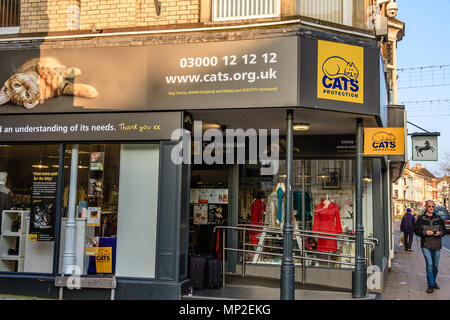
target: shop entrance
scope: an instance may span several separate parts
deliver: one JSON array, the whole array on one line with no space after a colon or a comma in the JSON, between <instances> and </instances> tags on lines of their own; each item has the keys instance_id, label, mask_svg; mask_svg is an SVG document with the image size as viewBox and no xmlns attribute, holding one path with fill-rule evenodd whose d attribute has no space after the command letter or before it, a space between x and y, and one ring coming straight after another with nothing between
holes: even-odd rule
<instances>
[{"instance_id":1,"label":"shop entrance","mask_svg":"<svg viewBox=\"0 0 450 320\"><path fill-rule=\"evenodd\" d=\"M218 225L228 225L229 221L229 200L228 173L229 169L227 166L193 165L191 169L190 204L189 227L189 248L190 254L212 256L222 260L222 249L221 232L214 232L214 227Z\"/></svg>"}]
</instances>

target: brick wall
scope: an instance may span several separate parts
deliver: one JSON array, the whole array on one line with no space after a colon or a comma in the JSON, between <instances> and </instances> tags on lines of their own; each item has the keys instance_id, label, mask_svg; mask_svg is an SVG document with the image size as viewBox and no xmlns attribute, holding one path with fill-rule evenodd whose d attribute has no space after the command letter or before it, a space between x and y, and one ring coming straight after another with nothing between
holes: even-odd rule
<instances>
[{"instance_id":1,"label":"brick wall","mask_svg":"<svg viewBox=\"0 0 450 320\"><path fill-rule=\"evenodd\" d=\"M160 0L162 6L161 11L161 15L157 16L153 0L49 0L45 1L39 0L21 0L21 33L40 32L53 32L57 31L101 29L133 27L142 27L156 25L181 24L194 23L199 22L199 0Z\"/></svg>"}]
</instances>

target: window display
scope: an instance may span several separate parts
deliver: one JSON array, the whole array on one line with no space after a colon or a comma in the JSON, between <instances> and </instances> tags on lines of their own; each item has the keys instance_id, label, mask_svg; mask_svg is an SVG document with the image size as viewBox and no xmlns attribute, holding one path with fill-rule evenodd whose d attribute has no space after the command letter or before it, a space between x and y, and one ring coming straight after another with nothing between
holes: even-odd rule
<instances>
[{"instance_id":1,"label":"window display","mask_svg":"<svg viewBox=\"0 0 450 320\"><path fill-rule=\"evenodd\" d=\"M0 257L0 271L48 273L52 273L56 207L56 194L57 166L59 154L57 145L0 145L0 152Z\"/></svg>"},{"instance_id":2,"label":"window display","mask_svg":"<svg viewBox=\"0 0 450 320\"><path fill-rule=\"evenodd\" d=\"M319 232L354 235L355 219L353 203L355 202L355 177L356 165L354 160L332 160L293 160L293 212L294 216L293 225L296 230L302 229L302 223L305 222L304 229ZM252 165L242 165L240 172L239 205L239 223L244 224L252 223L252 204L259 198L262 202L261 207L266 207L263 216L263 224L272 227L277 227L282 231L285 206L285 199L286 161L280 160L279 171L275 176L260 176L258 170L253 170L258 166ZM318 253L312 253L315 257L329 260L338 259L331 254L354 255L354 244L346 241L309 237L306 241L306 247ZM364 160L363 166L364 177L363 182L363 213L366 238L373 235L372 191L372 182L371 178L372 164L370 160ZM277 246L281 244L281 235L270 237L265 235L264 244L269 246L278 241ZM247 243L257 244L260 239L260 233L255 232L248 235ZM348 267L344 265L333 263L312 263L308 261L305 265ZM258 263L272 263L281 260L262 255ZM349 262L348 258L340 257L341 261ZM302 207L302 199L304 195L304 217ZM298 240L295 247L302 247Z\"/></svg>"},{"instance_id":3,"label":"window display","mask_svg":"<svg viewBox=\"0 0 450 320\"><path fill-rule=\"evenodd\" d=\"M114 274L115 270L116 249L118 194L120 159L120 144L80 144L79 149L79 155L77 186L76 211L77 228L84 228L84 246L76 248L79 266L82 274L96 275L101 274ZM67 213L70 181L70 169L66 169L65 173L64 212ZM66 162L65 167L71 168L70 159L71 147L69 144L66 148Z\"/></svg>"}]
</instances>

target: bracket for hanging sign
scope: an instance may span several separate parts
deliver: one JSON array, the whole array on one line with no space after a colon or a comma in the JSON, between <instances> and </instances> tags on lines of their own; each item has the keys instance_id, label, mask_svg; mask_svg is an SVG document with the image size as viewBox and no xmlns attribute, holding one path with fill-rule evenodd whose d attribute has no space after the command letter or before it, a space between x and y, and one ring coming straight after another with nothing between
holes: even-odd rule
<instances>
[{"instance_id":1,"label":"bracket for hanging sign","mask_svg":"<svg viewBox=\"0 0 450 320\"><path fill-rule=\"evenodd\" d=\"M161 2L157 0L154 0L155 8L156 12L158 16L161 14Z\"/></svg>"}]
</instances>

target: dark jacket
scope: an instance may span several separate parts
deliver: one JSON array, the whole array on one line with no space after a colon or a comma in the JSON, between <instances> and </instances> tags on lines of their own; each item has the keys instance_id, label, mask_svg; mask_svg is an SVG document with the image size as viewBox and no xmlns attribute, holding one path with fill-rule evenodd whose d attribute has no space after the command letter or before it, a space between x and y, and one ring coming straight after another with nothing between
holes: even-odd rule
<instances>
[{"instance_id":1,"label":"dark jacket","mask_svg":"<svg viewBox=\"0 0 450 320\"><path fill-rule=\"evenodd\" d=\"M415 234L421 237L421 247L426 248L432 250L437 250L441 249L442 245L441 238L446 234L446 230L444 220L439 216L433 213L432 217L428 217L425 213L418 217L415 227ZM427 230L440 231L440 236L426 235Z\"/></svg>"},{"instance_id":2,"label":"dark jacket","mask_svg":"<svg viewBox=\"0 0 450 320\"><path fill-rule=\"evenodd\" d=\"M415 218L411 213L406 213L403 217L401 222L400 229L403 232L414 232L415 230L416 219Z\"/></svg>"}]
</instances>

